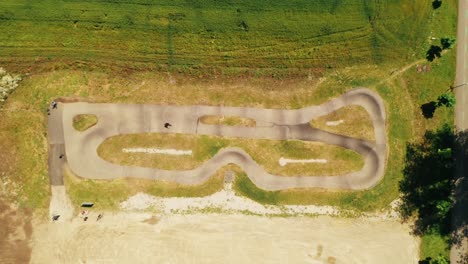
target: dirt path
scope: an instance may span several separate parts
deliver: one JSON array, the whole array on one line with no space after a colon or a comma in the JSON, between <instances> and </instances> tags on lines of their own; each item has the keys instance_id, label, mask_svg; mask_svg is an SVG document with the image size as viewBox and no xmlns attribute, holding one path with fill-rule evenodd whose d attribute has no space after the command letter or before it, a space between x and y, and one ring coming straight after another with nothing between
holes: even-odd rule
<instances>
[{"instance_id":1,"label":"dirt path","mask_svg":"<svg viewBox=\"0 0 468 264\"><path fill-rule=\"evenodd\" d=\"M156 219L150 213L131 213L106 214L98 223L92 215L86 223L78 218L69 223L50 223L36 225L33 237L32 263L134 263L136 259L140 263L379 263L383 264L404 263L417 263L418 255L418 240L408 234L410 229L397 222L360 219L343 219L327 217L307 218L270 218L241 215L174 215Z\"/></svg>"},{"instance_id":2,"label":"dirt path","mask_svg":"<svg viewBox=\"0 0 468 264\"><path fill-rule=\"evenodd\" d=\"M57 222L61 222L73 219L74 208L66 192L65 186L51 185L51 198L49 208L49 217L51 220L53 216L59 216Z\"/></svg>"}]
</instances>

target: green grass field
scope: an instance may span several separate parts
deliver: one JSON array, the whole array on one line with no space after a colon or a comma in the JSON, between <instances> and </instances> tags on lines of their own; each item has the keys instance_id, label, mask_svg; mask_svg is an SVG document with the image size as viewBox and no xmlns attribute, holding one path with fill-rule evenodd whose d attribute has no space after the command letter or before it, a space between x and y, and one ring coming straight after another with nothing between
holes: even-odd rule
<instances>
[{"instance_id":1,"label":"green grass field","mask_svg":"<svg viewBox=\"0 0 468 264\"><path fill-rule=\"evenodd\" d=\"M10 64L28 65L32 62L55 60L73 61L78 60L93 64L100 62L123 65L139 68L172 69L191 73L211 69L229 74L250 71L262 74L289 74L313 69L320 72L327 68L339 68L352 65L381 63L387 61L402 62L411 58L420 52L429 31L428 21L432 7L425 1L328 0L258 1L172 0L152 1L141 0L135 1L45 1L5 0L0 3L0 61Z\"/></svg>"},{"instance_id":2,"label":"green grass field","mask_svg":"<svg viewBox=\"0 0 468 264\"><path fill-rule=\"evenodd\" d=\"M296 140L278 140L231 138L222 138L216 136L152 133L132 134L120 135L108 138L98 147L97 151L100 157L112 163L131 166L151 167L170 170L188 170L197 168L210 159L223 149L229 147L239 147L245 151L261 166L268 172L276 175L287 176L341 175L360 170L364 164L363 158L357 153L349 149L317 142L312 142ZM126 153L121 150L125 148L152 148L186 150L191 150L193 154L179 156L173 155L138 153ZM281 157L293 159L326 159L327 163L288 164L284 166L278 165Z\"/></svg>"}]
</instances>

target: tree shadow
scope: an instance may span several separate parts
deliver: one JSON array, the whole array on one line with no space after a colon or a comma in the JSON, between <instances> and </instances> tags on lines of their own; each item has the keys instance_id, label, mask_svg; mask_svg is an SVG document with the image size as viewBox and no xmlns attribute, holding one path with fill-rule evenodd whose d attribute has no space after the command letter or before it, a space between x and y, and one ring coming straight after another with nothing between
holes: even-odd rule
<instances>
[{"instance_id":1,"label":"tree shadow","mask_svg":"<svg viewBox=\"0 0 468 264\"><path fill-rule=\"evenodd\" d=\"M452 218L452 229L453 231L451 239L451 243L457 246L459 246L462 240L468 238L468 130L457 132L455 139L455 174L454 178L455 182L454 200ZM462 258L462 263L468 263L468 252L465 252Z\"/></svg>"},{"instance_id":2,"label":"tree shadow","mask_svg":"<svg viewBox=\"0 0 468 264\"><path fill-rule=\"evenodd\" d=\"M414 234L421 235L432 232L436 232L447 236L450 232L450 219L452 206L451 195L454 184L453 178L455 165L452 150L454 146L455 136L452 129L448 126L445 126L436 131L427 131L424 136L422 142L414 143L408 143L406 149L406 154L405 167L403 171L404 177L399 183L400 191L402 194L402 204L400 208L400 213L404 220L408 220L416 215L416 220L413 227Z\"/></svg>"},{"instance_id":3,"label":"tree shadow","mask_svg":"<svg viewBox=\"0 0 468 264\"><path fill-rule=\"evenodd\" d=\"M437 57L438 58L442 57L441 56L442 48L438 46L432 45L431 46L427 52L426 53L426 59L431 62Z\"/></svg>"},{"instance_id":4,"label":"tree shadow","mask_svg":"<svg viewBox=\"0 0 468 264\"><path fill-rule=\"evenodd\" d=\"M427 131L421 141L416 143L408 143L406 147L405 167L403 171L404 178L398 183L402 199L400 214L404 222L415 219L412 232L416 235L421 235L434 233L451 237L450 245L459 245L462 240L468 237L468 174L466 177L468 166L468 131L455 132L450 126L446 125L435 131ZM429 258L420 263L431 263ZM468 260L468 254L461 257Z\"/></svg>"},{"instance_id":5,"label":"tree shadow","mask_svg":"<svg viewBox=\"0 0 468 264\"><path fill-rule=\"evenodd\" d=\"M423 116L427 119L433 118L435 110L437 109L437 103L433 101L426 103L421 105L420 109L421 109Z\"/></svg>"},{"instance_id":6,"label":"tree shadow","mask_svg":"<svg viewBox=\"0 0 468 264\"><path fill-rule=\"evenodd\" d=\"M433 10L434 9L438 9L442 4L442 0L434 0L432 3Z\"/></svg>"}]
</instances>

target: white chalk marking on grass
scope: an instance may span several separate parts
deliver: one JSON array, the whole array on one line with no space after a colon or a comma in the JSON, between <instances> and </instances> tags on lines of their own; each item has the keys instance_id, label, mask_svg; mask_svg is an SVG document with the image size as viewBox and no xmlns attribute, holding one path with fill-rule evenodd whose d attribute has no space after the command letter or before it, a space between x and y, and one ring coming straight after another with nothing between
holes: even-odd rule
<instances>
[{"instance_id":1,"label":"white chalk marking on grass","mask_svg":"<svg viewBox=\"0 0 468 264\"><path fill-rule=\"evenodd\" d=\"M327 160L325 159L305 159L307 160L300 159L302 160L296 159L288 159L281 157L279 160L279 164L280 166L284 166L288 164L289 163L327 163Z\"/></svg>"},{"instance_id":2,"label":"white chalk marking on grass","mask_svg":"<svg viewBox=\"0 0 468 264\"><path fill-rule=\"evenodd\" d=\"M122 152L129 153L139 153L158 154L178 155L192 155L192 150L184 150L168 149L148 148L124 148L123 147Z\"/></svg>"},{"instance_id":3,"label":"white chalk marking on grass","mask_svg":"<svg viewBox=\"0 0 468 264\"><path fill-rule=\"evenodd\" d=\"M326 124L328 126L337 126L345 122L343 121L345 120L340 120L336 121L327 121Z\"/></svg>"}]
</instances>

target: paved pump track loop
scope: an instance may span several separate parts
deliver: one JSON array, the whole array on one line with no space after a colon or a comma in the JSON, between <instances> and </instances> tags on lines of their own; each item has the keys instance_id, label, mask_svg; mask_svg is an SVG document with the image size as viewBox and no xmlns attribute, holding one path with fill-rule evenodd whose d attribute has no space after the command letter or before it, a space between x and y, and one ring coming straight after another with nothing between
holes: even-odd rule
<instances>
[{"instance_id":1,"label":"paved pump track loop","mask_svg":"<svg viewBox=\"0 0 468 264\"><path fill-rule=\"evenodd\" d=\"M121 177L134 177L158 180L165 180L185 184L198 184L208 179L221 167L232 162L240 166L257 186L266 190L281 190L295 188L324 188L362 190L375 186L383 177L387 154L386 124L385 107L379 95L372 91L364 88L357 88L318 106L311 106L296 110L289 110L215 106L175 106L120 104L69 103L61 104L49 119L49 124L58 128L54 133L49 127L49 138L52 150L61 149L64 143L67 161L71 170L79 176L94 179L111 179ZM97 148L106 139L112 136L131 133L175 133L226 136L230 137L281 140L294 139L308 141L318 141L354 150L364 157L365 164L360 171L338 176L312 175L301 175L288 177L269 174L242 149L232 147L223 149L196 169L180 171L117 165L104 160L97 155ZM375 142L334 134L309 126L310 120L326 115L348 105L358 105L364 107L371 117L374 126ZM218 125L208 125L198 121L205 115L234 116L256 119L257 127L238 127ZM98 117L97 125L83 132L76 131L72 125L73 117L80 114L92 114ZM170 129L163 127L166 122L172 123ZM53 163L54 157L49 157L49 163ZM57 185L64 180L55 180Z\"/></svg>"}]
</instances>

